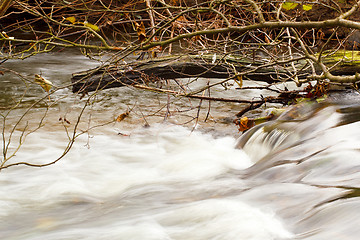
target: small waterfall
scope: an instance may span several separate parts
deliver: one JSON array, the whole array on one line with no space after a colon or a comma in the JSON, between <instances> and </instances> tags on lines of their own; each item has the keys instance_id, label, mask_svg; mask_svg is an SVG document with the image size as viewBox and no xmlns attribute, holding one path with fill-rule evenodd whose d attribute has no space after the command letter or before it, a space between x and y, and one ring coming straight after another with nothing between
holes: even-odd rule
<instances>
[{"instance_id":1,"label":"small waterfall","mask_svg":"<svg viewBox=\"0 0 360 240\"><path fill-rule=\"evenodd\" d=\"M249 184L250 190L242 194L243 199L258 202L273 209L291 226L290 230L298 236L294 239L314 239L319 240L328 239L355 239L360 232L358 228L360 213L356 210L360 205L359 191L360 183L360 105L356 102L343 104L339 103L316 103L297 106L275 120L258 126L242 135L237 143L237 147L243 149L255 163L250 167L236 173ZM287 117L293 110L298 111L301 108L307 109L305 115L292 119ZM264 200L258 199L260 194Z\"/></svg>"}]
</instances>

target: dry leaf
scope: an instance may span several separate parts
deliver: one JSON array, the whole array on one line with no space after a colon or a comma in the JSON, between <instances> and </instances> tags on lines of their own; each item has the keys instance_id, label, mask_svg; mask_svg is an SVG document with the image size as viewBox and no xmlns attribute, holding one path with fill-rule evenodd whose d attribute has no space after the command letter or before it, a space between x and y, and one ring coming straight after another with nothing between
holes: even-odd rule
<instances>
[{"instance_id":1,"label":"dry leaf","mask_svg":"<svg viewBox=\"0 0 360 240\"><path fill-rule=\"evenodd\" d=\"M72 23L73 24L75 24L76 20L76 18L72 16L70 17L68 17L64 19Z\"/></svg>"},{"instance_id":2,"label":"dry leaf","mask_svg":"<svg viewBox=\"0 0 360 240\"><path fill-rule=\"evenodd\" d=\"M193 41L200 41L201 39L201 35L198 35L191 38Z\"/></svg>"},{"instance_id":3,"label":"dry leaf","mask_svg":"<svg viewBox=\"0 0 360 240\"><path fill-rule=\"evenodd\" d=\"M184 16L180 16L175 20L177 21L173 22L173 26L177 28L181 28L185 27L188 23L188 21Z\"/></svg>"},{"instance_id":4,"label":"dry leaf","mask_svg":"<svg viewBox=\"0 0 360 240\"><path fill-rule=\"evenodd\" d=\"M136 29L139 41L142 42L146 39L145 27L143 22L142 21L139 25L136 21L135 23Z\"/></svg>"},{"instance_id":5,"label":"dry leaf","mask_svg":"<svg viewBox=\"0 0 360 240\"><path fill-rule=\"evenodd\" d=\"M115 47L117 46L111 48L114 50L124 50L126 48L122 47Z\"/></svg>"},{"instance_id":6,"label":"dry leaf","mask_svg":"<svg viewBox=\"0 0 360 240\"><path fill-rule=\"evenodd\" d=\"M254 120L252 119L247 118L249 117L242 117L237 123L237 124L239 127L239 131L245 131L249 129L254 126Z\"/></svg>"},{"instance_id":7,"label":"dry leaf","mask_svg":"<svg viewBox=\"0 0 360 240\"><path fill-rule=\"evenodd\" d=\"M269 44L271 43L270 39L265 35L265 42Z\"/></svg>"},{"instance_id":8,"label":"dry leaf","mask_svg":"<svg viewBox=\"0 0 360 240\"><path fill-rule=\"evenodd\" d=\"M37 51L37 47L36 43L29 43L30 47L31 46L30 50L32 48L36 51Z\"/></svg>"},{"instance_id":9,"label":"dry leaf","mask_svg":"<svg viewBox=\"0 0 360 240\"><path fill-rule=\"evenodd\" d=\"M129 115L130 111L127 111L127 112L120 114L116 119L117 122L121 122L122 121Z\"/></svg>"}]
</instances>

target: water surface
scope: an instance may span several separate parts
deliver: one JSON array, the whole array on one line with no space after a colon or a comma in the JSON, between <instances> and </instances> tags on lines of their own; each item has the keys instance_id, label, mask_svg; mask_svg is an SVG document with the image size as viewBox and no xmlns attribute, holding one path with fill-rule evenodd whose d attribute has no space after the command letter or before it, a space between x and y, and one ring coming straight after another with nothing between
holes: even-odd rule
<instances>
[{"instance_id":1,"label":"water surface","mask_svg":"<svg viewBox=\"0 0 360 240\"><path fill-rule=\"evenodd\" d=\"M78 126L79 135L69 153L55 164L42 168L34 168L22 165L7 168L0 172L0 239L135 239L234 240L311 239L356 239L359 234L359 191L360 147L359 105L354 101L335 103L306 104L295 110L301 112L299 119L291 119L286 114L275 121L258 126L237 139L240 135L236 128L225 119L242 108L236 104L212 103L210 113L206 102L202 103L198 121L190 121L198 111L199 102L172 98L169 103L167 95L141 92L129 88L107 90L98 94L85 110ZM1 107L3 134L2 150L9 144L8 153L17 152L7 163L25 162L37 164L44 164L54 161L61 155L71 139L79 114L85 106L87 98L81 99L66 87L72 72L93 67L97 64L78 55L67 52L40 56L23 61L9 61L2 66L21 73L25 80L6 73L1 79ZM42 89L31 83L34 75L41 73L59 88L49 99ZM213 96L238 97L239 92L233 88L226 90L221 86L214 88ZM121 122L115 122L90 130L94 125L103 125L131 108L131 114ZM201 79L191 85L195 89L210 80ZM22 133L30 133L18 151L19 141L23 139ZM243 97L252 96L257 91L246 91ZM22 104L16 105L19 97L23 97ZM165 117L168 106L171 114ZM211 115L205 123L205 115Z\"/></svg>"}]
</instances>

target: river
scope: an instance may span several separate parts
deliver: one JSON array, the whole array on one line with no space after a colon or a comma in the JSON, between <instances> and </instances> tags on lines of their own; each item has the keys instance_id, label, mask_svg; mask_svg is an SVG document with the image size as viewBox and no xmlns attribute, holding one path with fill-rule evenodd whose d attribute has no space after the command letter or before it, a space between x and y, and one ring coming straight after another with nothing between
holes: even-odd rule
<instances>
[{"instance_id":1,"label":"river","mask_svg":"<svg viewBox=\"0 0 360 240\"><path fill-rule=\"evenodd\" d=\"M209 121L203 123L208 107L204 102L200 113L202 120L187 123L198 110L195 104L183 99L171 101L170 110L178 113L164 119L164 112L167 108L167 96L141 92L128 88L106 90L99 94L85 111L78 127L79 135L69 152L55 164L40 168L19 165L3 169L0 173L0 237L5 240L81 239L188 240L218 240L357 239L359 235L360 211L359 191L360 147L359 104L351 100L358 95L318 104L305 104L297 109L301 114L299 119L293 120L286 114L279 119L256 127L241 136L236 128L225 119L240 110L237 104L212 103ZM79 114L86 102L67 88L60 88L48 99L40 87L6 72L2 77L0 107L2 115L3 142L7 143L12 129L11 142L8 153L17 152L7 163L25 162L43 164L54 161L61 155L68 144ZM74 53L47 54L22 61L7 61L2 66L16 71L28 80L40 73L57 86L67 85L71 73L98 65ZM131 109L129 116L120 122L114 122L88 131L91 126L102 125ZM238 90L225 90L220 86L213 92L219 96L237 96ZM22 133L38 129L27 136L21 148L17 151ZM22 104L9 111L19 97L23 99ZM255 91L248 91L246 96L255 95ZM26 113L28 107L35 103L34 107ZM27 114L18 122L23 113ZM2 151L7 147L2 143ZM38 98L44 99L36 104Z\"/></svg>"}]
</instances>

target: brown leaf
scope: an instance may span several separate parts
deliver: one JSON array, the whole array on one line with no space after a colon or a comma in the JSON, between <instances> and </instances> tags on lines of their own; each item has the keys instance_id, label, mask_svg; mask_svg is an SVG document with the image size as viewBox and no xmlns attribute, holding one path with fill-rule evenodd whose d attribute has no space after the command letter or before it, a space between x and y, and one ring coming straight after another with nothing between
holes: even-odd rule
<instances>
[{"instance_id":1,"label":"brown leaf","mask_svg":"<svg viewBox=\"0 0 360 240\"><path fill-rule=\"evenodd\" d=\"M243 131L242 132L247 130L254 126L255 124L253 119L249 119L248 117L243 117L238 121L236 123L239 127L239 131Z\"/></svg>"},{"instance_id":2,"label":"brown leaf","mask_svg":"<svg viewBox=\"0 0 360 240\"><path fill-rule=\"evenodd\" d=\"M271 42L267 36L265 34L265 42L269 44L271 43Z\"/></svg>"},{"instance_id":3,"label":"brown leaf","mask_svg":"<svg viewBox=\"0 0 360 240\"><path fill-rule=\"evenodd\" d=\"M120 114L116 119L117 122L121 122L122 121L129 115L130 111L127 111L127 112Z\"/></svg>"},{"instance_id":4,"label":"brown leaf","mask_svg":"<svg viewBox=\"0 0 360 240\"><path fill-rule=\"evenodd\" d=\"M124 50L126 48L122 47L115 47L117 46L111 48L114 50Z\"/></svg>"},{"instance_id":5,"label":"brown leaf","mask_svg":"<svg viewBox=\"0 0 360 240\"><path fill-rule=\"evenodd\" d=\"M180 16L175 20L177 21L173 22L173 26L177 28L181 28L185 27L188 23L188 21L184 16Z\"/></svg>"},{"instance_id":6,"label":"brown leaf","mask_svg":"<svg viewBox=\"0 0 360 240\"><path fill-rule=\"evenodd\" d=\"M201 40L201 36L199 35L195 36L191 38L194 42L195 41Z\"/></svg>"},{"instance_id":7,"label":"brown leaf","mask_svg":"<svg viewBox=\"0 0 360 240\"><path fill-rule=\"evenodd\" d=\"M145 27L143 22L142 21L139 25L136 21L135 23L136 29L139 41L142 42L146 39Z\"/></svg>"}]
</instances>

